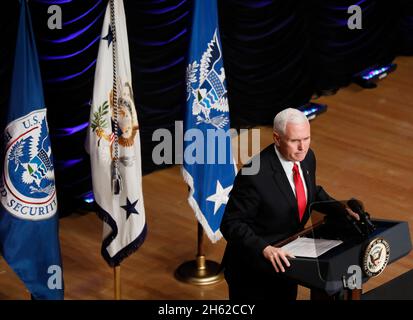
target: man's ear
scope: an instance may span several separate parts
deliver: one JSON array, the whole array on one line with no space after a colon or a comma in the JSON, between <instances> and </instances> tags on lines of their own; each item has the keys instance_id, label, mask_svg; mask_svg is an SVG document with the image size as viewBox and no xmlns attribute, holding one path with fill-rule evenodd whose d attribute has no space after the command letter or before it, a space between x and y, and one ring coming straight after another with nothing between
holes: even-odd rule
<instances>
[{"instance_id":1,"label":"man's ear","mask_svg":"<svg viewBox=\"0 0 413 320\"><path fill-rule=\"evenodd\" d=\"M280 135L275 131L273 131L273 139L276 146L280 146Z\"/></svg>"}]
</instances>

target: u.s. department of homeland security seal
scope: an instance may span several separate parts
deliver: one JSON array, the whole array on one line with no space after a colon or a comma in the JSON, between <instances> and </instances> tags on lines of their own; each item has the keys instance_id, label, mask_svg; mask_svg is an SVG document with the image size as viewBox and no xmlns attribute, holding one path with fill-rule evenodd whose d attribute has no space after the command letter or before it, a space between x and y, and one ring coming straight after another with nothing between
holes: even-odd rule
<instances>
[{"instance_id":1,"label":"u.s. department of homeland security seal","mask_svg":"<svg viewBox=\"0 0 413 320\"><path fill-rule=\"evenodd\" d=\"M369 243L366 248L364 252L362 264L363 270L367 276L371 277L376 276L383 272L388 263L389 259L390 251L390 246L388 242L382 238L376 238Z\"/></svg>"},{"instance_id":2,"label":"u.s. department of homeland security seal","mask_svg":"<svg viewBox=\"0 0 413 320\"><path fill-rule=\"evenodd\" d=\"M18 218L30 220L39 220L49 218L55 214L57 210L57 204L55 188L54 170L49 136L46 118L46 109L39 109L11 122L5 129L6 146L5 153L5 160L3 168L3 178L0 184L1 203L8 212Z\"/></svg>"}]
</instances>

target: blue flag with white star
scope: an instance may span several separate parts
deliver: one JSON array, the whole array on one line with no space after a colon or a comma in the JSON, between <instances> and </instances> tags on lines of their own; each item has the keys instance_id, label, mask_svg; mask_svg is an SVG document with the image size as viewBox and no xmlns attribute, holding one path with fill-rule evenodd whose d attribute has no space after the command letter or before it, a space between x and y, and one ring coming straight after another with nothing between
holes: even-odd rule
<instances>
[{"instance_id":1,"label":"blue flag with white star","mask_svg":"<svg viewBox=\"0 0 413 320\"><path fill-rule=\"evenodd\" d=\"M236 172L236 168L233 158L231 146L229 110L222 51L219 32L216 0L194 0L193 20L186 79L187 83L187 91L186 114L184 124L184 150L183 175L190 188L189 202L204 230L212 242L219 240L222 236L219 228L230 191L232 187Z\"/></svg>"},{"instance_id":2,"label":"blue flag with white star","mask_svg":"<svg viewBox=\"0 0 413 320\"><path fill-rule=\"evenodd\" d=\"M7 124L4 131L5 143L3 157L2 173L0 183L0 252L5 260L21 279L35 299L63 299L63 281L58 230L58 223L57 204L53 161L48 129L42 85L34 36L32 31L30 15L26 1L20 1L20 13L10 98L7 116Z\"/></svg>"},{"instance_id":3,"label":"blue flag with white star","mask_svg":"<svg viewBox=\"0 0 413 320\"><path fill-rule=\"evenodd\" d=\"M92 105L86 146L90 154L94 197L98 208L97 213L104 222L103 227L103 238L101 250L102 256L110 266L117 266L128 256L137 250L144 242L147 231L142 186L141 158L139 126L133 94L127 31L123 0L110 0L107 7L103 23L95 74Z\"/></svg>"}]
</instances>

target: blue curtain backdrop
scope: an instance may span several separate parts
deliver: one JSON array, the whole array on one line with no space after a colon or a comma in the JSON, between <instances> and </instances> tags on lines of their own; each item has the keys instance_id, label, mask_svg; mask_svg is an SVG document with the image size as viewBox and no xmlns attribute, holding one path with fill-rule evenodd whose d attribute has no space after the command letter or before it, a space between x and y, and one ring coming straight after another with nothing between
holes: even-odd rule
<instances>
[{"instance_id":1,"label":"blue curtain backdrop","mask_svg":"<svg viewBox=\"0 0 413 320\"><path fill-rule=\"evenodd\" d=\"M376 1L372 0L356 1L363 11L363 30L351 30L347 28L348 8L354 1L328 0L218 0L219 19L229 97L232 128L271 123L273 116L280 110L288 106L298 106L308 101L313 95L334 91L349 84L353 75L375 64L390 62L398 55L413 55L413 2L409 0ZM55 160L55 172L62 213L69 212L80 205L91 189L89 158L83 150L100 32L106 0L30 0L30 4L40 60L46 104ZM128 28L133 84L141 132L142 146L143 172L148 173L159 168L151 160L152 148L158 142L152 142L152 132L159 128L167 128L174 132L174 121L183 119L185 107L185 75L192 7L192 0L124 0ZM18 1L8 0L8 10L0 11L0 28L2 35L0 46L0 130L4 128L4 112L9 96L11 72L17 28ZM46 24L50 16L46 10L53 4L60 5L63 15L63 29L50 30Z\"/></svg>"}]
</instances>

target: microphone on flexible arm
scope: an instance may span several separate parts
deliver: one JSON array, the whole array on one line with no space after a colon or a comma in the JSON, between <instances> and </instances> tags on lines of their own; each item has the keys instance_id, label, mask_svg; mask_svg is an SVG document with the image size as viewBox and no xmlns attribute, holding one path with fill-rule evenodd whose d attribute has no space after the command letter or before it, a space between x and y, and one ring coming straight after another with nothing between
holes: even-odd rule
<instances>
[{"instance_id":1,"label":"microphone on flexible arm","mask_svg":"<svg viewBox=\"0 0 413 320\"><path fill-rule=\"evenodd\" d=\"M366 212L364 210L360 202L356 199L353 198L347 201L347 203L348 207L353 211L358 214L360 218L360 222L364 225L368 233L369 233L373 232L376 228L374 224L372 223L370 219L370 215Z\"/></svg>"},{"instance_id":2,"label":"microphone on flexible arm","mask_svg":"<svg viewBox=\"0 0 413 320\"><path fill-rule=\"evenodd\" d=\"M329 236L343 238L358 236L365 237L367 236L365 230L361 228L360 222L350 216L347 211L345 203L334 200L322 202L323 207L321 212L329 213L325 218L326 225L327 225L326 229L331 233Z\"/></svg>"}]
</instances>

